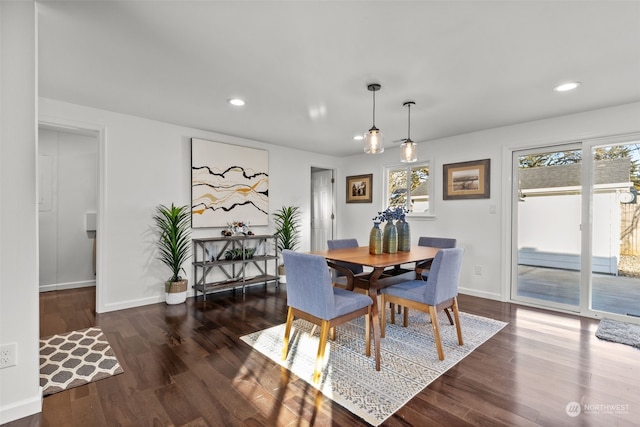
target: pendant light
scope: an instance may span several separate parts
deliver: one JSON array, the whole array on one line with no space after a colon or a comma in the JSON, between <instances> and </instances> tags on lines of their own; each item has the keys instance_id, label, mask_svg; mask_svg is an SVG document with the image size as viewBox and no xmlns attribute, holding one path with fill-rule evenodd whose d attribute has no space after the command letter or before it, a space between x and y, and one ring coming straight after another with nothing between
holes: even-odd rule
<instances>
[{"instance_id":1,"label":"pendant light","mask_svg":"<svg viewBox=\"0 0 640 427\"><path fill-rule=\"evenodd\" d=\"M375 92L381 89L381 84L374 83L367 86L368 90L373 92L373 125L365 135L364 148L364 152L369 154L373 154L382 153L384 150L383 136L379 129L375 127Z\"/></svg>"},{"instance_id":2,"label":"pendant light","mask_svg":"<svg viewBox=\"0 0 640 427\"><path fill-rule=\"evenodd\" d=\"M416 144L411 140L410 135L410 109L412 105L415 105L415 102L411 101L407 101L402 104L408 107L408 136L401 145L401 162L409 163L417 161Z\"/></svg>"}]
</instances>

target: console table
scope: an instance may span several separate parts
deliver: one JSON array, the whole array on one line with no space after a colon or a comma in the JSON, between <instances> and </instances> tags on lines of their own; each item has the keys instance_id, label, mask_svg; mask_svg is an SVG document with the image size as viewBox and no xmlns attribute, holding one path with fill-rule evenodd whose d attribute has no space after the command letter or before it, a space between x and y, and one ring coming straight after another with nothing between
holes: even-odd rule
<instances>
[{"instance_id":1,"label":"console table","mask_svg":"<svg viewBox=\"0 0 640 427\"><path fill-rule=\"evenodd\" d=\"M194 270L193 281L194 296L201 292L205 300L208 292L242 287L244 294L246 285L273 282L278 286L278 279L277 272L278 262L277 243L275 235L242 235L238 236L193 239L193 266ZM270 274L269 263L271 263L273 274ZM210 278L217 273L216 277Z\"/></svg>"}]
</instances>

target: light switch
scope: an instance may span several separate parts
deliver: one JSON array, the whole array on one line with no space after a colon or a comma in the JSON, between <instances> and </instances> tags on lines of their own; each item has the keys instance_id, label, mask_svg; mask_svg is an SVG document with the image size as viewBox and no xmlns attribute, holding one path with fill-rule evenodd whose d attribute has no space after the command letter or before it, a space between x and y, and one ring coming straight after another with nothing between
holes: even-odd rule
<instances>
[{"instance_id":1,"label":"light switch","mask_svg":"<svg viewBox=\"0 0 640 427\"><path fill-rule=\"evenodd\" d=\"M97 214L94 212L87 212L85 215L86 231L96 231L97 225Z\"/></svg>"}]
</instances>

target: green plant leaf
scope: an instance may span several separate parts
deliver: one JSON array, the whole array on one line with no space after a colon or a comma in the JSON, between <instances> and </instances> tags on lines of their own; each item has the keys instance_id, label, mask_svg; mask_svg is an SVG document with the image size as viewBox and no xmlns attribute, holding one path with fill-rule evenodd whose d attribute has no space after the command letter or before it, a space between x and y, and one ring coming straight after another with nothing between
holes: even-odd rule
<instances>
[{"instance_id":1,"label":"green plant leaf","mask_svg":"<svg viewBox=\"0 0 640 427\"><path fill-rule=\"evenodd\" d=\"M180 272L185 270L181 267L190 255L191 245L190 232L191 234L190 219L190 212L188 206L176 206L172 203L170 207L159 205L153 218L159 235L158 246L159 252L158 259L170 269L172 275L169 281L176 281L181 279Z\"/></svg>"},{"instance_id":2,"label":"green plant leaf","mask_svg":"<svg viewBox=\"0 0 640 427\"><path fill-rule=\"evenodd\" d=\"M276 230L276 235L278 239L277 247L280 252L285 249L296 250L299 244L300 222L300 211L298 206L284 206L273 213Z\"/></svg>"}]
</instances>

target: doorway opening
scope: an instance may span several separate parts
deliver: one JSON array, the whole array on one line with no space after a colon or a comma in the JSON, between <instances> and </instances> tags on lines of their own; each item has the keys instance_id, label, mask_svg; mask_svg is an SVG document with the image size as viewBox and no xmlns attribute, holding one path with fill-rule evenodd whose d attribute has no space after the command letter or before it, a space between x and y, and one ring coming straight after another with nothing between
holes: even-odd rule
<instances>
[{"instance_id":1,"label":"doorway opening","mask_svg":"<svg viewBox=\"0 0 640 427\"><path fill-rule=\"evenodd\" d=\"M59 128L41 124L39 128L38 139L38 175L39 261L39 284L41 292L95 286L97 269L96 256L97 249L98 177L99 134L95 131Z\"/></svg>"},{"instance_id":2,"label":"doorway opening","mask_svg":"<svg viewBox=\"0 0 640 427\"><path fill-rule=\"evenodd\" d=\"M311 250L316 251L327 250L327 240L333 240L335 233L335 193L334 189L335 183L335 173L333 169L328 169L316 167L311 167L311 198L310 202L311 210Z\"/></svg>"}]
</instances>

